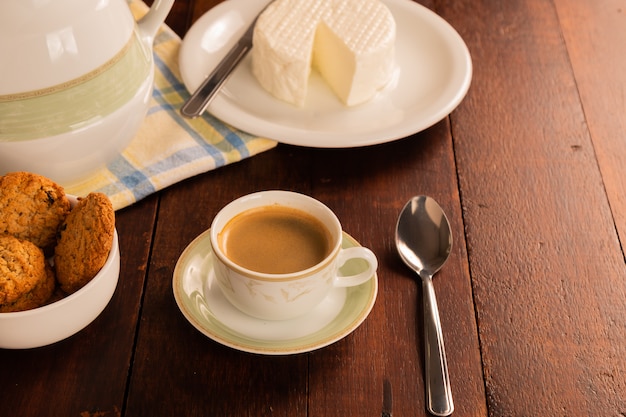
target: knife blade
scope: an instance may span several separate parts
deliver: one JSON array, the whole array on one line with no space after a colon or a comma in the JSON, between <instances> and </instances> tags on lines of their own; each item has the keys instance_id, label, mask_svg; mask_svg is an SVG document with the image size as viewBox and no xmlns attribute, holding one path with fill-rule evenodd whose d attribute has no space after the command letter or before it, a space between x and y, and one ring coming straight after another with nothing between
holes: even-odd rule
<instances>
[{"instance_id":1,"label":"knife blade","mask_svg":"<svg viewBox=\"0 0 626 417\"><path fill-rule=\"evenodd\" d=\"M273 2L271 0L257 15L242 36L210 74L185 102L181 108L180 111L183 116L189 118L196 118L204 112L216 94L232 72L246 55L252 47L254 27L258 18L269 5Z\"/></svg>"}]
</instances>

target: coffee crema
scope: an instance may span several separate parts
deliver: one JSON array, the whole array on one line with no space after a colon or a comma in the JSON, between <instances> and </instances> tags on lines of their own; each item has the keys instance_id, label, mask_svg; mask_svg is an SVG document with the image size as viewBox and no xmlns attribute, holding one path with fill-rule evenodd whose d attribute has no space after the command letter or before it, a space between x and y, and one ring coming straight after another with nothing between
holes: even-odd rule
<instances>
[{"instance_id":1,"label":"coffee crema","mask_svg":"<svg viewBox=\"0 0 626 417\"><path fill-rule=\"evenodd\" d=\"M280 205L273 205L250 209L237 215L230 220L218 235L218 242L221 250L232 262L244 268L258 272L272 274L285 274L301 271L317 265L329 255L332 249L332 241L331 234L323 223L313 216L301 210Z\"/></svg>"}]
</instances>

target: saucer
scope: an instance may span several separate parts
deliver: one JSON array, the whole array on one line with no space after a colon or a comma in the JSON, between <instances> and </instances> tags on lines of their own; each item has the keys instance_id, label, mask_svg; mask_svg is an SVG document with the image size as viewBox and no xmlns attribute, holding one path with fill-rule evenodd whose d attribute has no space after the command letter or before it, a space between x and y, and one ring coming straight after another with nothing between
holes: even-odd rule
<instances>
[{"instance_id":1,"label":"saucer","mask_svg":"<svg viewBox=\"0 0 626 417\"><path fill-rule=\"evenodd\" d=\"M241 351L269 355L285 355L308 352L327 346L345 337L357 328L366 319L374 305L378 289L378 282L376 273L368 282L355 287L332 289L328 296L308 314L294 319L281 321L268 321L248 316L230 304L223 295L216 281L213 266L214 261L210 241L210 230L207 230L192 241L182 253L175 267L173 278L173 290L175 299L185 318L199 331L211 339L219 343ZM342 248L359 246L359 242L344 232ZM349 263L342 267L349 273L354 266Z\"/></svg>"},{"instance_id":2,"label":"saucer","mask_svg":"<svg viewBox=\"0 0 626 417\"><path fill-rule=\"evenodd\" d=\"M252 73L250 53L235 69L208 107L208 111L217 118L248 133L294 145L325 148L346 148L382 143L405 137L426 129L444 118L457 107L468 91L472 76L472 63L468 48L454 28L438 15L420 4L407 0L383 0L396 20L396 69L390 83L368 102L350 108L343 105L314 70L311 74L306 102L303 107L297 107L277 99L261 87ZM216 5L198 19L184 37L178 57L183 81L189 91L194 91L237 41L267 1L255 0L229 0Z\"/></svg>"}]
</instances>

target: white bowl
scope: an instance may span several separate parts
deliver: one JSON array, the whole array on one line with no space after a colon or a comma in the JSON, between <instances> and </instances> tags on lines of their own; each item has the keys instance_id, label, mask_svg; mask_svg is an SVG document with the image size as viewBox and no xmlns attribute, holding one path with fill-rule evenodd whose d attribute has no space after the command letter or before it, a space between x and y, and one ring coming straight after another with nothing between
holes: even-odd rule
<instances>
[{"instance_id":1,"label":"white bowl","mask_svg":"<svg viewBox=\"0 0 626 417\"><path fill-rule=\"evenodd\" d=\"M117 230L115 230L111 251L104 265L92 280L79 290L57 301L39 308L18 312L0 313L0 348L15 349L24 349L45 346L65 339L75 334L84 328L100 315L111 299L116 288L119 276L120 266L120 256ZM74 206L76 199L69 196Z\"/></svg>"}]
</instances>

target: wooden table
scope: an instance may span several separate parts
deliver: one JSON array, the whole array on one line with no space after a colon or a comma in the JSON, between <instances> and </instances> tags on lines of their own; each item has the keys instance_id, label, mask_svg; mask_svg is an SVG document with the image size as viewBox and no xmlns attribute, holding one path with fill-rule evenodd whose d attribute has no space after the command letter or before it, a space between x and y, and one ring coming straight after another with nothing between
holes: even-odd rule
<instances>
[{"instance_id":1,"label":"wooden table","mask_svg":"<svg viewBox=\"0 0 626 417\"><path fill-rule=\"evenodd\" d=\"M622 243L626 235L626 1L516 0L440 0L420 2L450 22L466 41L473 57L474 73L471 89L462 104L447 118L427 130L398 141L358 149L314 149L283 145L244 161L186 180L117 213L117 228L121 239L122 269L117 291L103 314L77 335L51 346L30 350L0 350L0 416L381 416L384 380L390 381L394 416L425 416L421 288L395 253L393 231L399 210L413 194L435 196L449 215L455 243L450 260L435 279L457 416L626 416L626 270ZM291 356L266 356L239 352L207 339L184 319L171 293L174 264L187 244L207 228L219 208L240 195L271 188L300 191L323 201L337 213L346 231L375 251L380 260L378 300L367 320L349 336L321 350ZM177 1L168 22L180 35L216 1Z\"/></svg>"}]
</instances>

